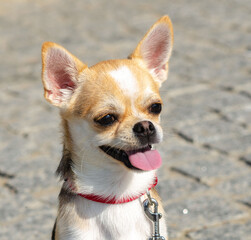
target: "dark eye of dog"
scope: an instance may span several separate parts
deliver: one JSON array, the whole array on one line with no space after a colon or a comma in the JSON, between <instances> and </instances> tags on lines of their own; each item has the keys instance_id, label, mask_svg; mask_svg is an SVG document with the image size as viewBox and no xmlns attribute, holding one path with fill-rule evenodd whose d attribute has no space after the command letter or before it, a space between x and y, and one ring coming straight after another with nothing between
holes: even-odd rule
<instances>
[{"instance_id":1,"label":"dark eye of dog","mask_svg":"<svg viewBox=\"0 0 251 240\"><path fill-rule=\"evenodd\" d=\"M95 122L96 122L102 126L108 126L113 124L117 119L114 115L110 114L108 114L103 117L99 119L95 120Z\"/></svg>"},{"instance_id":2,"label":"dark eye of dog","mask_svg":"<svg viewBox=\"0 0 251 240\"><path fill-rule=\"evenodd\" d=\"M159 114L161 112L162 108L162 107L161 103L155 103L151 105L149 109L150 112L154 114Z\"/></svg>"}]
</instances>

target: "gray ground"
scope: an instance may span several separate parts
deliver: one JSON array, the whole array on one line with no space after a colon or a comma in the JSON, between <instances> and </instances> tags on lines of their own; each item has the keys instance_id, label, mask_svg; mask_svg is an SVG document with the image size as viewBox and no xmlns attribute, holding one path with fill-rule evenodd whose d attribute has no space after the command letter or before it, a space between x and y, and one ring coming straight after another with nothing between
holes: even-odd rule
<instances>
[{"instance_id":1,"label":"gray ground","mask_svg":"<svg viewBox=\"0 0 251 240\"><path fill-rule=\"evenodd\" d=\"M45 102L40 77L41 66L40 59L40 49L43 41L53 41L60 43L85 62L91 65L101 60L126 57L134 48L148 28L160 17L167 13L174 23L175 45L170 64L169 80L164 84L161 92L165 103L162 119L165 130L165 140L160 148L164 161L163 166L159 172L159 189L167 212L170 239L189 240L246 240L251 239L251 46L251 5L249 0L224 0L194 1L176 0L132 1L78 0L70 1L48 0L33 1L29 0L0 0L0 102L0 164L0 239L48 239L56 213L57 196L60 185L54 175L61 153L58 111Z\"/></svg>"}]
</instances>

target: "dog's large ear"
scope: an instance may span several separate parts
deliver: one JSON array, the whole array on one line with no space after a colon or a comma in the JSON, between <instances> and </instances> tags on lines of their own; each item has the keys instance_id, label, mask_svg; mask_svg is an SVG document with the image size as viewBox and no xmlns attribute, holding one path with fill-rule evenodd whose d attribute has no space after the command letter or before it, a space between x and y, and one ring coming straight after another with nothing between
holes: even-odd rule
<instances>
[{"instance_id":1,"label":"dog's large ear","mask_svg":"<svg viewBox=\"0 0 251 240\"><path fill-rule=\"evenodd\" d=\"M147 68L152 75L155 80L161 85L162 82L166 80L168 72L168 61L171 55L172 48L173 44L173 33L172 24L168 16L164 16L158 20L150 29L139 43L135 50L128 58L135 59L140 59Z\"/></svg>"},{"instance_id":2,"label":"dog's large ear","mask_svg":"<svg viewBox=\"0 0 251 240\"><path fill-rule=\"evenodd\" d=\"M65 49L59 45L51 42L45 42L42 47L42 79L44 87L44 95L47 101L58 107L64 107L69 101L71 97L78 85L78 76L81 71L88 67Z\"/></svg>"}]
</instances>

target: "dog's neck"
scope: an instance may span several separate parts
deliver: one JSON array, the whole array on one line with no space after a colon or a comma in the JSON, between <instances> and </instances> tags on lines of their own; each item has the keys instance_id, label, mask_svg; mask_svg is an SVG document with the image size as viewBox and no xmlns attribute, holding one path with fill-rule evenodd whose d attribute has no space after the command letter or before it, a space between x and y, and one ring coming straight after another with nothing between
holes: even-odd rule
<instances>
[{"instance_id":1,"label":"dog's neck","mask_svg":"<svg viewBox=\"0 0 251 240\"><path fill-rule=\"evenodd\" d=\"M76 193L87 195L94 195L101 196L105 199L128 199L136 197L143 193L145 193L147 189L151 188L154 184L156 180L156 175L155 171L149 171L145 172L132 170L127 168L121 164L113 164L112 167L108 164L104 164L100 166L90 164L90 161L84 162L79 167L79 159L74 159L77 155L73 155L68 151L64 148L64 155L58 168L57 173L60 174L62 179L67 180L64 184L64 188L67 188Z\"/></svg>"},{"instance_id":2,"label":"dog's neck","mask_svg":"<svg viewBox=\"0 0 251 240\"><path fill-rule=\"evenodd\" d=\"M83 163L83 168L73 167L73 169L75 180L74 182L78 193L87 194L93 194L102 196L105 198L117 198L115 199L129 198L133 196L137 196L141 193L143 193L154 183L155 179L155 171L143 172L136 172L138 171L128 169L124 166L116 163L111 167L108 165L99 166L99 167L88 164Z\"/></svg>"}]
</instances>

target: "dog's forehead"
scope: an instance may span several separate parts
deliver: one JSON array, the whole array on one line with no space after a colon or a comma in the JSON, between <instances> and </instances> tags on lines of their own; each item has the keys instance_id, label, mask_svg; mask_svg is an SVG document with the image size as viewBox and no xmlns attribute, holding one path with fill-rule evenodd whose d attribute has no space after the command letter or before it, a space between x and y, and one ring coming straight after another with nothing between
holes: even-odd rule
<instances>
[{"instance_id":1,"label":"dog's forehead","mask_svg":"<svg viewBox=\"0 0 251 240\"><path fill-rule=\"evenodd\" d=\"M123 65L116 69L109 72L109 73L118 86L126 96L134 97L138 94L140 90L139 83L136 76L133 73L127 66Z\"/></svg>"},{"instance_id":2,"label":"dog's forehead","mask_svg":"<svg viewBox=\"0 0 251 240\"><path fill-rule=\"evenodd\" d=\"M145 90L147 93L154 92L158 92L158 87L156 83L153 79L150 73L145 69L141 67L137 64L131 60L124 59L122 60L111 60L102 62L98 64L91 68L96 74L97 79L94 80L101 84L107 85L108 84L120 90L119 92L124 95L135 99L138 95L144 95Z\"/></svg>"}]
</instances>

